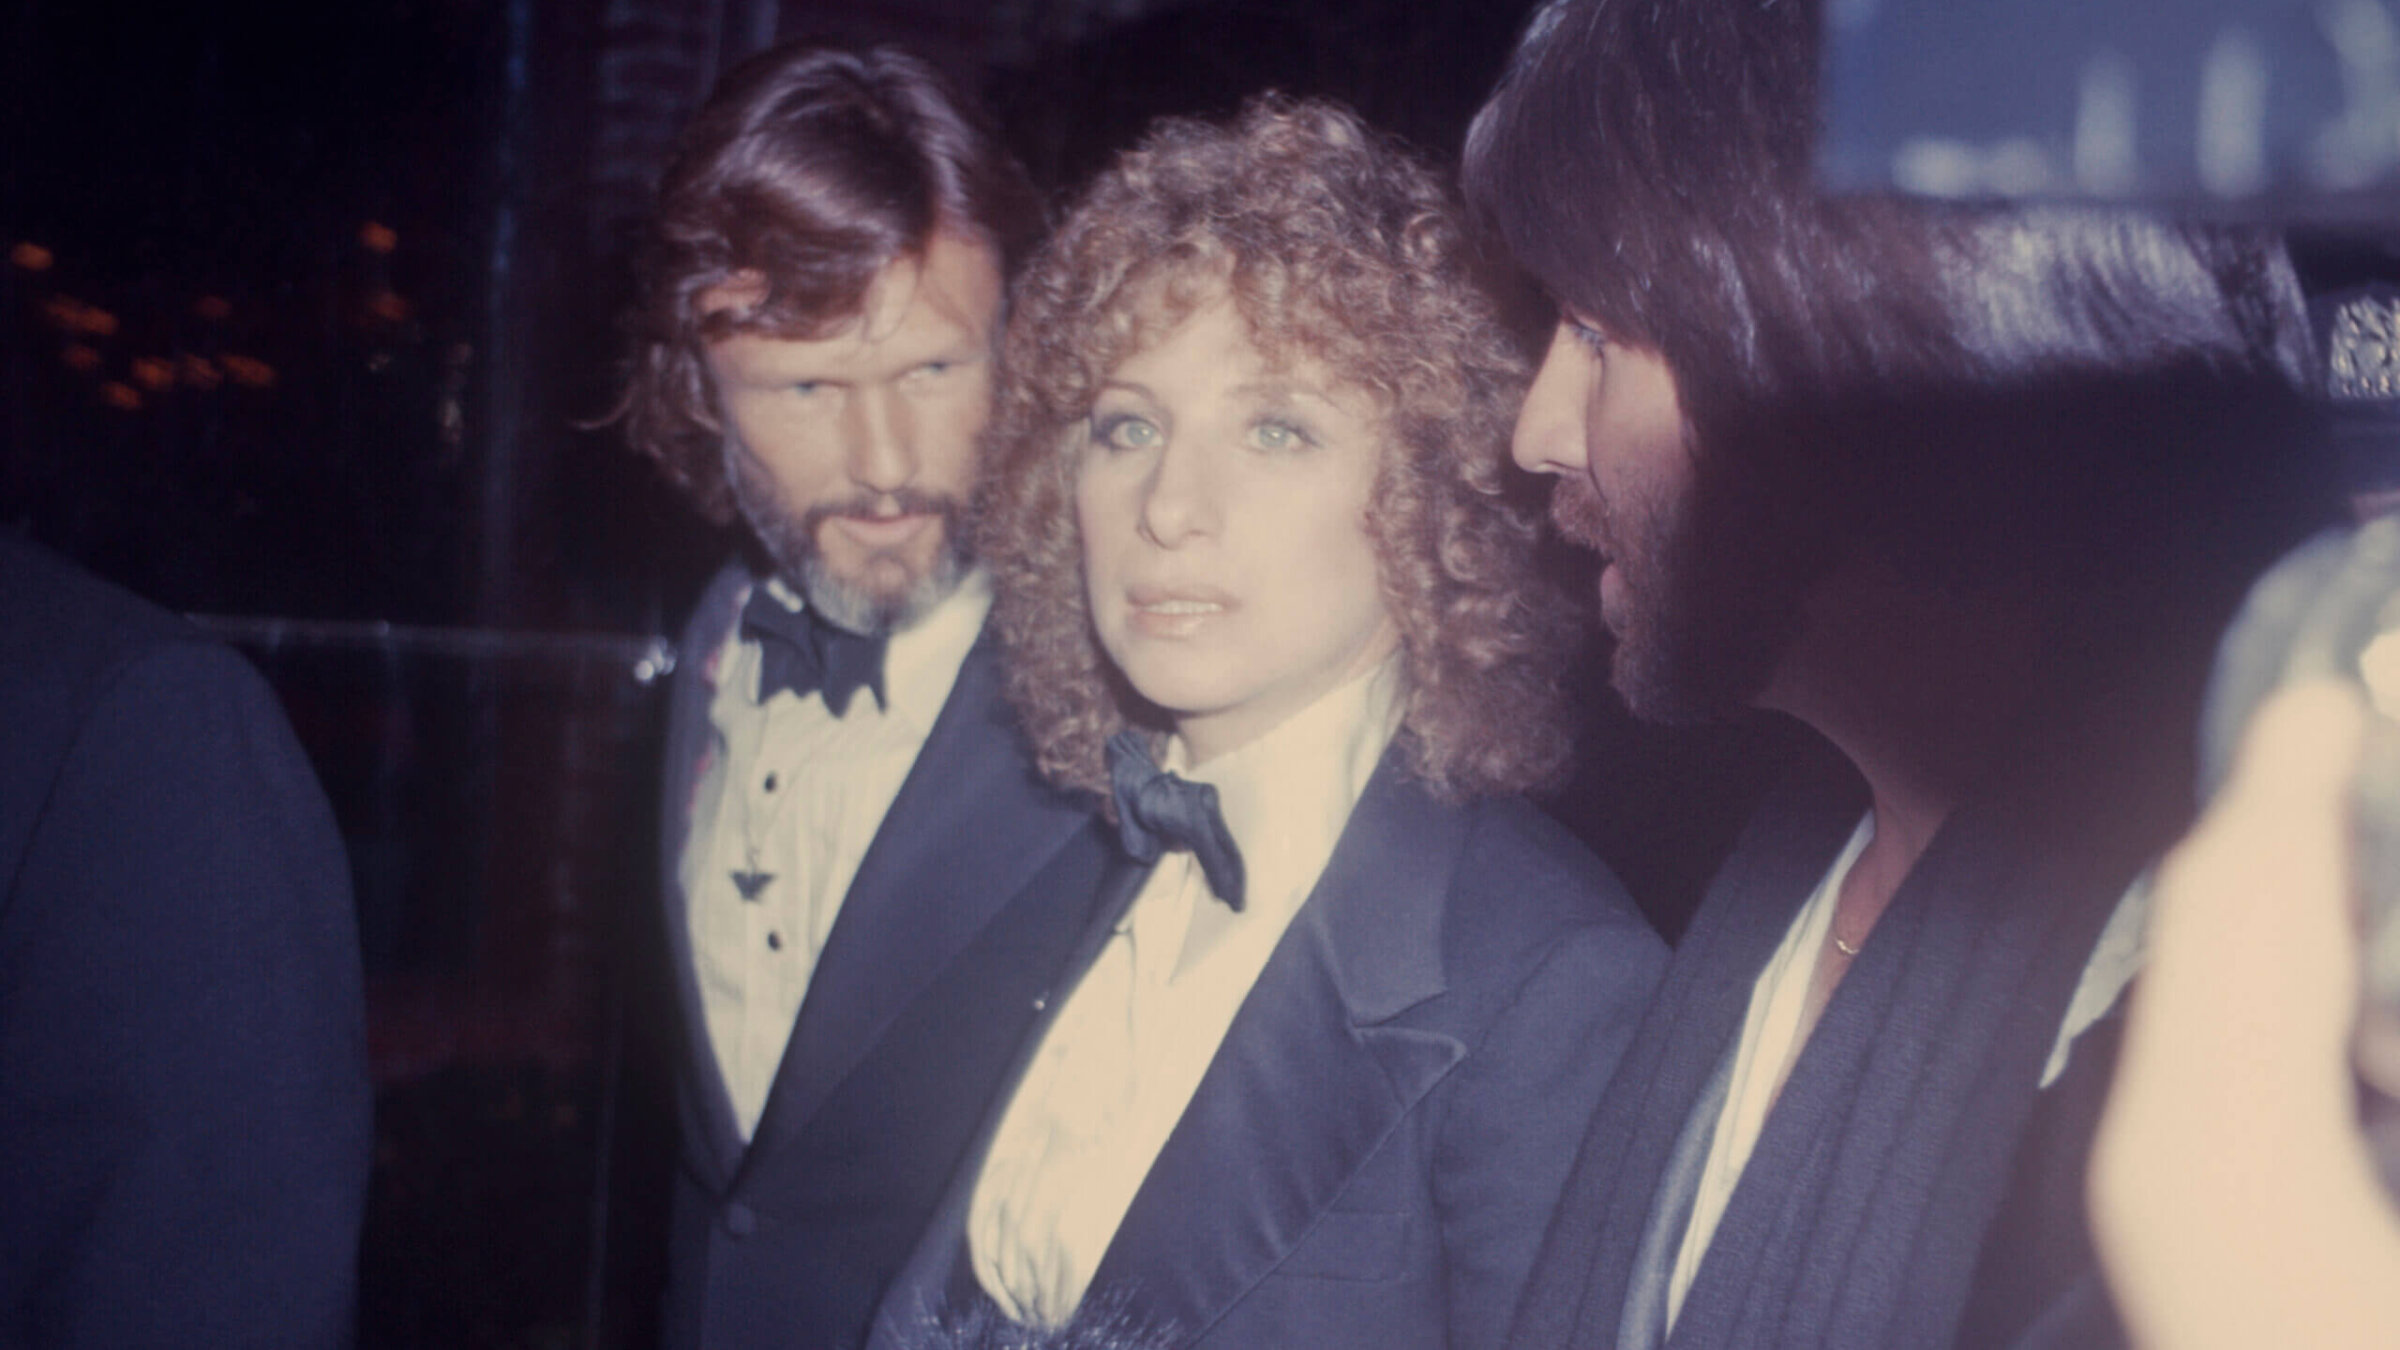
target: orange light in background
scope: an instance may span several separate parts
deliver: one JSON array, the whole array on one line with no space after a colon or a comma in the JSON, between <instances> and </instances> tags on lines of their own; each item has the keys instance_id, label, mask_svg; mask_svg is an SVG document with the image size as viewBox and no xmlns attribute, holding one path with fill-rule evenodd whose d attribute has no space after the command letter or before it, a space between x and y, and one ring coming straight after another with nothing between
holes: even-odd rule
<instances>
[{"instance_id":1,"label":"orange light in background","mask_svg":"<svg viewBox=\"0 0 2400 1350\"><path fill-rule=\"evenodd\" d=\"M14 265L28 272L40 272L48 270L53 264L54 256L49 250L31 241L20 241L11 248L9 258Z\"/></svg>"},{"instance_id":2,"label":"orange light in background","mask_svg":"<svg viewBox=\"0 0 2400 1350\"><path fill-rule=\"evenodd\" d=\"M390 290L384 290L372 297L368 304L369 311L377 318L393 323L405 322L412 312L411 306L403 297Z\"/></svg>"},{"instance_id":3,"label":"orange light in background","mask_svg":"<svg viewBox=\"0 0 2400 1350\"><path fill-rule=\"evenodd\" d=\"M78 342L67 344L62 353L62 360L70 369L88 374L97 370L102 362L101 354L91 346Z\"/></svg>"},{"instance_id":4,"label":"orange light in background","mask_svg":"<svg viewBox=\"0 0 2400 1350\"><path fill-rule=\"evenodd\" d=\"M361 225L359 236L360 243L370 252L387 255L395 251L397 244L397 236L395 231L382 223L370 220Z\"/></svg>"},{"instance_id":5,"label":"orange light in background","mask_svg":"<svg viewBox=\"0 0 2400 1350\"><path fill-rule=\"evenodd\" d=\"M100 388L101 397L108 405L123 411L137 411L144 405L141 395L129 385L119 381L107 381Z\"/></svg>"},{"instance_id":6,"label":"orange light in background","mask_svg":"<svg viewBox=\"0 0 2400 1350\"><path fill-rule=\"evenodd\" d=\"M56 296L45 302L44 311L54 324L71 333L89 337L109 337L117 331L118 321L115 315L99 307L66 296Z\"/></svg>"},{"instance_id":7,"label":"orange light in background","mask_svg":"<svg viewBox=\"0 0 2400 1350\"><path fill-rule=\"evenodd\" d=\"M214 322L221 322L230 317L232 310L230 303L222 297L211 295L204 295L196 300L193 307L195 314L200 318Z\"/></svg>"},{"instance_id":8,"label":"orange light in background","mask_svg":"<svg viewBox=\"0 0 2400 1350\"><path fill-rule=\"evenodd\" d=\"M174 363L166 359L155 357L140 357L133 361L131 371L134 381L152 393L165 392L176 384L176 368Z\"/></svg>"},{"instance_id":9,"label":"orange light in background","mask_svg":"<svg viewBox=\"0 0 2400 1350\"><path fill-rule=\"evenodd\" d=\"M237 384L249 388L260 389L271 388L276 380L276 372L269 364L251 357L229 354L220 358L219 363L227 376Z\"/></svg>"},{"instance_id":10,"label":"orange light in background","mask_svg":"<svg viewBox=\"0 0 2400 1350\"><path fill-rule=\"evenodd\" d=\"M196 355L186 354L180 357L178 364L181 381L187 386L204 391L213 390L221 384L224 377L216 365L207 359Z\"/></svg>"}]
</instances>

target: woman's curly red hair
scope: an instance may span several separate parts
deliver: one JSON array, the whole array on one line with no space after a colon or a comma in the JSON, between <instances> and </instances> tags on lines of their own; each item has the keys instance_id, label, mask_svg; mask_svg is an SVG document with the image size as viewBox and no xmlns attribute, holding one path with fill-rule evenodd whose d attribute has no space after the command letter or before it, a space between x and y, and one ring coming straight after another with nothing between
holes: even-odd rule
<instances>
[{"instance_id":1,"label":"woman's curly red hair","mask_svg":"<svg viewBox=\"0 0 2400 1350\"><path fill-rule=\"evenodd\" d=\"M1388 427L1387 451L1368 509L1367 528L1379 555L1385 600L1400 632L1406 688L1400 740L1419 778L1453 798L1521 790L1553 779L1569 752L1558 679L1574 612L1534 570L1539 510L1504 484L1507 442L1527 372L1478 279L1476 261L1454 200L1436 174L1334 104L1263 97L1226 125L1168 119L1095 181L1019 280L1004 348L1000 392L986 444L976 544L998 588L995 621L1009 662L1008 688L1051 779L1106 794L1105 741L1121 727L1167 727L1106 662L1090 623L1072 489L1089 411L1108 372L1214 297L1229 293L1267 359L1300 353L1375 399Z\"/></svg>"}]
</instances>

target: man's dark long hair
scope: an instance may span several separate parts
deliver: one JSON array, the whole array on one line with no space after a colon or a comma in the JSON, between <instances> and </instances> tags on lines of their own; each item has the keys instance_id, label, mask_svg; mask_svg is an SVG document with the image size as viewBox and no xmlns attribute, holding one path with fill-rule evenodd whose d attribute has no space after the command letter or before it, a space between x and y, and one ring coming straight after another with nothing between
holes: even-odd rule
<instances>
[{"instance_id":1,"label":"man's dark long hair","mask_svg":"<svg viewBox=\"0 0 2400 1350\"><path fill-rule=\"evenodd\" d=\"M2319 485L2304 300L2279 240L2261 230L2161 223L2127 211L1821 197L1810 175L1818 124L1819 5L1808 0L1556 0L1538 12L1507 74L1469 133L1463 173L1472 209L1557 302L1621 341L1659 351L1673 371L1692 435L1703 510L1782 556L1775 572L1799 584L1855 547L1873 549L1917 575L1958 587L2027 581L2074 586L2156 574L2193 550L2256 553L2236 544L2232 518L2278 516L2263 533L2282 539L2290 512L2265 510L2286 494L2314 501Z\"/></svg>"},{"instance_id":2,"label":"man's dark long hair","mask_svg":"<svg viewBox=\"0 0 2400 1350\"><path fill-rule=\"evenodd\" d=\"M629 323L635 348L620 414L634 448L651 457L709 520L730 521L735 505L724 473L721 437L701 357L703 344L743 330L793 338L814 338L856 317L870 282L896 259L921 256L936 231L954 231L992 246L1006 272L1038 241L1043 219L1039 199L977 109L928 63L898 48L801 43L764 52L729 74L686 130L661 186L659 206L639 264L638 297ZM745 272L766 283L761 301L739 310L702 311L700 296Z\"/></svg>"}]
</instances>

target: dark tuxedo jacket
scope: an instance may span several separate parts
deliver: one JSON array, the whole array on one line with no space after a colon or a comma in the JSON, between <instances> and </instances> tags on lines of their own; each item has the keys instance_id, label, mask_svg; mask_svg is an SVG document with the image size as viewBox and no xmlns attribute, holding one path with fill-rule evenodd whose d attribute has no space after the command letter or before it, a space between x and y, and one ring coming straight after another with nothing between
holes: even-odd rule
<instances>
[{"instance_id":1,"label":"dark tuxedo jacket","mask_svg":"<svg viewBox=\"0 0 2400 1350\"><path fill-rule=\"evenodd\" d=\"M0 1346L340 1346L351 1341L357 1246L371 1149L361 972L345 857L324 797L268 686L239 656L180 621L0 530Z\"/></svg>"},{"instance_id":2,"label":"dark tuxedo jacket","mask_svg":"<svg viewBox=\"0 0 2400 1350\"><path fill-rule=\"evenodd\" d=\"M2097 1277L2082 1213L2082 1165L2113 1060L2115 1023L2106 1019L2078 1040L2065 1075L2046 1090L2039 1082L2087 960L2118 900L2191 815L2190 741L2201 661L2152 660L2137 641L2107 661L2064 663L2060 690L2042 699L1985 781L1945 822L1901 886L1795 1061L1665 1345L1671 1347L1901 1347L2111 1343L2119 1335ZM1831 747L1811 741L1751 823L1711 887L1589 1132L1509 1342L1526 1350L1660 1345L1664 1289L1756 976L1867 806L1866 787Z\"/></svg>"},{"instance_id":3,"label":"dark tuxedo jacket","mask_svg":"<svg viewBox=\"0 0 2400 1350\"><path fill-rule=\"evenodd\" d=\"M1606 869L1560 828L1518 799L1450 805L1432 799L1394 756L1388 755L1356 807L1319 882L1280 941L1125 1216L1096 1274L1084 1308L1111 1314L1122 1343L1223 1347L1477 1347L1497 1344L1568 1166L1582 1119L1606 1082L1664 963L1664 949ZM876 1321L876 1350L940 1342L927 1328L973 1312L978 1297L961 1233L978 1167L967 1167Z\"/></svg>"},{"instance_id":4,"label":"dark tuxedo jacket","mask_svg":"<svg viewBox=\"0 0 2400 1350\"><path fill-rule=\"evenodd\" d=\"M1013 715L1003 702L991 635L978 640L858 871L820 958L753 1138L743 1146L700 1009L679 870L698 763L709 742L707 663L736 620L752 575L730 566L710 586L685 634L672 692L662 834L664 918L683 1043L677 1098L681 1141L671 1223L664 1339L671 1347L826 1347L858 1344L885 1284L913 1247L1015 1054L1038 1001L1079 939L1116 854L1087 805L1038 781Z\"/></svg>"}]
</instances>

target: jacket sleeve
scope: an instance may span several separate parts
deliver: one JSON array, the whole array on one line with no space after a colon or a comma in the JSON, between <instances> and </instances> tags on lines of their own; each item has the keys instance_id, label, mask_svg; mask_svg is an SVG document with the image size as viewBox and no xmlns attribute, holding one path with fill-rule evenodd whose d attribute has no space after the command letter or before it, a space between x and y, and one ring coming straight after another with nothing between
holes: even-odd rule
<instances>
[{"instance_id":1,"label":"jacket sleeve","mask_svg":"<svg viewBox=\"0 0 2400 1350\"><path fill-rule=\"evenodd\" d=\"M1448 1344L1456 1350L1483 1350L1500 1345L1586 1128L1665 964L1665 948L1627 907L1623 921L1571 929L1550 947L1490 1024L1488 1032L1456 1071L1434 1166L1435 1200L1440 1209L1450 1322Z\"/></svg>"},{"instance_id":2,"label":"jacket sleeve","mask_svg":"<svg viewBox=\"0 0 2400 1350\"><path fill-rule=\"evenodd\" d=\"M351 1340L357 1244L371 1145L361 972L345 857L324 797L268 688L240 656L210 643L170 640L115 666L84 717L39 809L19 870L0 899L0 1345L335 1346Z\"/></svg>"}]
</instances>

